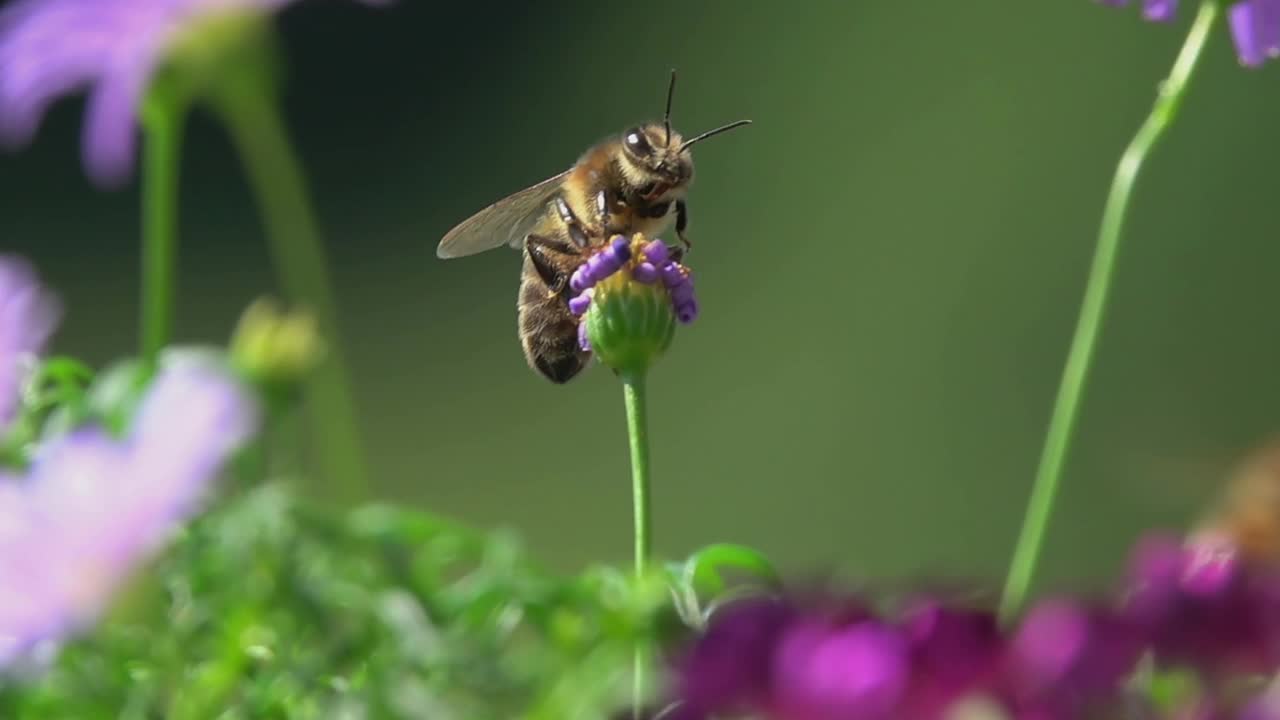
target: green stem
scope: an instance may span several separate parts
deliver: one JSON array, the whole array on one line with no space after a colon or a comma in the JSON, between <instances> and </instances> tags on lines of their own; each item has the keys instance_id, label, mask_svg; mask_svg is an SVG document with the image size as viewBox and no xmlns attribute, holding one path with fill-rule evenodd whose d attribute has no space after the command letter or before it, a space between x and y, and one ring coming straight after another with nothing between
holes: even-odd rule
<instances>
[{"instance_id":1,"label":"green stem","mask_svg":"<svg viewBox=\"0 0 1280 720\"><path fill-rule=\"evenodd\" d=\"M1104 315L1123 224L1130 203L1131 193L1143 162L1175 118L1214 25L1220 13L1219 0L1202 0L1188 35L1166 80L1161 84L1155 106L1122 155L1107 198L1084 298L1058 391L1038 468L1001 601L1000 616L1007 623L1022 607L1033 577L1062 473L1069 442L1078 417L1078 409Z\"/></svg>"},{"instance_id":2,"label":"green stem","mask_svg":"<svg viewBox=\"0 0 1280 720\"><path fill-rule=\"evenodd\" d=\"M144 167L142 181L142 272L140 353L148 375L154 369L159 352L171 340L173 329L177 243L178 190L184 108L179 104L153 96L146 102L142 116L144 139Z\"/></svg>"},{"instance_id":3,"label":"green stem","mask_svg":"<svg viewBox=\"0 0 1280 720\"><path fill-rule=\"evenodd\" d=\"M633 502L634 554L635 573L639 579L646 573L652 550L647 412L645 390L645 376L641 373L628 373L623 375L624 392L630 448L632 475ZM634 656L633 697L633 717L637 720L641 717L646 687L645 670L649 654L643 643L638 642Z\"/></svg>"},{"instance_id":4,"label":"green stem","mask_svg":"<svg viewBox=\"0 0 1280 720\"><path fill-rule=\"evenodd\" d=\"M309 409L322 461L332 478L338 479L349 500L363 496L368 486L353 397L343 356L335 303L330 292L328 265L318 224L309 202L304 176L274 101L267 91L253 88L223 93L218 107L244 163L266 224L277 273L290 300L306 305L314 312L328 345L325 359L316 370L309 387Z\"/></svg>"}]
</instances>

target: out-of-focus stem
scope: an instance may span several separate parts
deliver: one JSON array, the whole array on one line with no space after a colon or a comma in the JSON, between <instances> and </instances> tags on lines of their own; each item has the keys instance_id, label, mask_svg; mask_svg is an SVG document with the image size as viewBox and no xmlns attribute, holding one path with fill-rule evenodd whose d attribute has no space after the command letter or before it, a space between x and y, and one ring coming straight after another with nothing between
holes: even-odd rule
<instances>
[{"instance_id":1,"label":"out-of-focus stem","mask_svg":"<svg viewBox=\"0 0 1280 720\"><path fill-rule=\"evenodd\" d=\"M304 304L314 312L327 343L327 352L309 384L309 410L321 458L328 472L350 500L365 495L368 484L354 401L344 359L336 307L331 291L327 259L315 216L310 204L302 170L277 109L276 99L267 92L238 87L235 92L224 93L217 105L244 163L267 228L277 272L289 300Z\"/></svg>"},{"instance_id":2,"label":"out-of-focus stem","mask_svg":"<svg viewBox=\"0 0 1280 720\"><path fill-rule=\"evenodd\" d=\"M1065 460L1104 316L1122 230L1133 188L1143 162L1175 118L1220 12L1219 0L1202 0L1188 35L1166 80L1162 83L1153 109L1122 155L1107 198L1092 264L1080 313L1058 390L1040 461L1001 601L1000 616L1007 623L1021 610L1033 578L1062 474Z\"/></svg>"}]
</instances>

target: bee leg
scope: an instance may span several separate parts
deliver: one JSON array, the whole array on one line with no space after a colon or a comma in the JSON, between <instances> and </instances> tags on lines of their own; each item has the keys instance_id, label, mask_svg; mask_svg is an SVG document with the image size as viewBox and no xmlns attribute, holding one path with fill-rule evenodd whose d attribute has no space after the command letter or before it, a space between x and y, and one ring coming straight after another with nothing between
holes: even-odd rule
<instances>
[{"instance_id":1,"label":"bee leg","mask_svg":"<svg viewBox=\"0 0 1280 720\"><path fill-rule=\"evenodd\" d=\"M582 224L572 209L562 197L557 197L554 202L558 214L567 227L569 236L573 243L580 248L585 248L588 244L587 234Z\"/></svg>"},{"instance_id":2,"label":"bee leg","mask_svg":"<svg viewBox=\"0 0 1280 720\"><path fill-rule=\"evenodd\" d=\"M683 200L676 200L676 232L680 241L684 246L686 251L691 249L691 243L686 234L686 229L688 225L688 211L686 202Z\"/></svg>"},{"instance_id":3,"label":"bee leg","mask_svg":"<svg viewBox=\"0 0 1280 720\"><path fill-rule=\"evenodd\" d=\"M600 237L607 237L611 232L611 215L609 197L607 190L602 189L596 195L596 208L599 219L600 229Z\"/></svg>"},{"instance_id":4,"label":"bee leg","mask_svg":"<svg viewBox=\"0 0 1280 720\"><path fill-rule=\"evenodd\" d=\"M569 281L569 275L561 270L566 264L576 267L577 263L566 263L562 258L557 262L556 256L579 256L578 249L558 239L529 233L525 238L525 251L538 274L550 291L550 295L556 295L563 291Z\"/></svg>"},{"instance_id":5,"label":"bee leg","mask_svg":"<svg viewBox=\"0 0 1280 720\"><path fill-rule=\"evenodd\" d=\"M678 264L682 263L687 250L682 246L668 247L670 261L671 260Z\"/></svg>"}]
</instances>

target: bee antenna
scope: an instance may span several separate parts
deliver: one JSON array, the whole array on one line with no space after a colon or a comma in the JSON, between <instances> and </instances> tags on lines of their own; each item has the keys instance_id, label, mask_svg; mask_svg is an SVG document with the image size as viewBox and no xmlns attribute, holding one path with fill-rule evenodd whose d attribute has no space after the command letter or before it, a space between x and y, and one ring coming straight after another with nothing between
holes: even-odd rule
<instances>
[{"instance_id":1,"label":"bee antenna","mask_svg":"<svg viewBox=\"0 0 1280 720\"><path fill-rule=\"evenodd\" d=\"M664 116L664 128L665 132L664 147L670 147L671 127L670 120L674 91L676 80L676 71L673 67L671 71Z\"/></svg>"},{"instance_id":2,"label":"bee antenna","mask_svg":"<svg viewBox=\"0 0 1280 720\"><path fill-rule=\"evenodd\" d=\"M744 119L727 124L702 133L690 139L684 141L680 148L680 152L686 150L691 146L696 143L711 137L733 129L751 124L752 120Z\"/></svg>"}]
</instances>

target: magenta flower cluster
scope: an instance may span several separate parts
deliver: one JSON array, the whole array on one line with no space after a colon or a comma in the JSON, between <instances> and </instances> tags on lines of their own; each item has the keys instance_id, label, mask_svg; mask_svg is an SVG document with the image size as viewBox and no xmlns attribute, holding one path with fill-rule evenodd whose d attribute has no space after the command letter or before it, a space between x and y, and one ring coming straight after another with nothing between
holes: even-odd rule
<instances>
[{"instance_id":1,"label":"magenta flower cluster","mask_svg":"<svg viewBox=\"0 0 1280 720\"><path fill-rule=\"evenodd\" d=\"M645 285L652 285L660 281L668 292L678 321L683 324L693 323L699 310L691 272L673 259L667 246L660 240L655 239L644 245L642 259L631 270L632 280ZM615 236L611 242L593 255L572 274L569 288L575 294L569 301L569 309L574 315L581 316L589 309L597 285L620 271L632 258L631 243L622 236ZM585 323L579 323L579 345L584 350L591 350Z\"/></svg>"},{"instance_id":2,"label":"magenta flower cluster","mask_svg":"<svg viewBox=\"0 0 1280 720\"><path fill-rule=\"evenodd\" d=\"M993 612L925 598L906 602L894 613L876 612L865 598L759 597L732 603L715 613L706 631L676 663L676 701L664 720L701 720L740 712L780 720L948 720L959 717L1001 718L1011 720L1073 720L1096 717L1170 718L1131 682L1144 658L1157 670L1176 669L1196 675L1199 690L1176 710L1178 718L1280 719L1280 706L1266 691L1240 697L1226 690L1232 679L1273 677L1280 669L1280 571L1249 562L1226 545L1206 540L1185 543L1175 538L1151 535L1136 546L1122 593L1111 602L1049 599L1033 607L1016 626L1001 629Z\"/></svg>"},{"instance_id":3,"label":"magenta flower cluster","mask_svg":"<svg viewBox=\"0 0 1280 720\"><path fill-rule=\"evenodd\" d=\"M1231 4L1228 10L1230 29L1240 62L1247 67L1258 67L1268 59L1280 56L1280 0L1240 0ZM1174 19L1178 4L1177 0L1142 0L1143 14L1146 19L1159 22L1167 22ZM1100 0L1106 5L1121 7L1129 5L1129 0Z\"/></svg>"}]
</instances>

